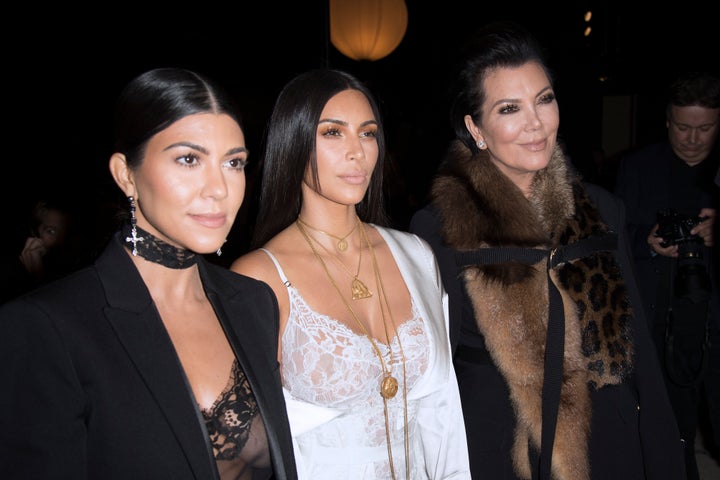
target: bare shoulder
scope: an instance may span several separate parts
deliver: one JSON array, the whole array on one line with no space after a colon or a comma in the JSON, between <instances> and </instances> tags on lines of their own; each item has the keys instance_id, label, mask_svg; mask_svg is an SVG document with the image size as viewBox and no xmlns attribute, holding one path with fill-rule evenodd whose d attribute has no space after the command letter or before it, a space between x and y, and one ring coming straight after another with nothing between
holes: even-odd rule
<instances>
[{"instance_id":1,"label":"bare shoulder","mask_svg":"<svg viewBox=\"0 0 720 480\"><path fill-rule=\"evenodd\" d=\"M252 250L234 260L230 266L231 271L260 280L268 284L275 293L280 308L281 330L287 319L289 307L287 288L276 265L268 252L275 256L281 264L291 258L293 251L287 252L287 246L286 235L282 232L262 247L269 252L258 249Z\"/></svg>"},{"instance_id":2,"label":"bare shoulder","mask_svg":"<svg viewBox=\"0 0 720 480\"><path fill-rule=\"evenodd\" d=\"M249 252L235 259L230 266L231 270L238 273L268 282L272 274L277 275L276 270L269 256L261 250L257 249Z\"/></svg>"},{"instance_id":3,"label":"bare shoulder","mask_svg":"<svg viewBox=\"0 0 720 480\"><path fill-rule=\"evenodd\" d=\"M261 280L267 283L277 292L282 291L284 287L277 268L270 255L265 251L259 248L250 251L234 260L230 266L231 270L238 273ZM274 255L282 265L288 258L288 254L292 258L291 252L287 252L287 232L281 232L262 247Z\"/></svg>"},{"instance_id":4,"label":"bare shoulder","mask_svg":"<svg viewBox=\"0 0 720 480\"><path fill-rule=\"evenodd\" d=\"M230 265L230 269L235 272L264 282L269 285L274 292L279 304L281 314L286 311L287 301L287 295L286 288L275 265L267 253L259 249L249 252L239 257Z\"/></svg>"}]
</instances>

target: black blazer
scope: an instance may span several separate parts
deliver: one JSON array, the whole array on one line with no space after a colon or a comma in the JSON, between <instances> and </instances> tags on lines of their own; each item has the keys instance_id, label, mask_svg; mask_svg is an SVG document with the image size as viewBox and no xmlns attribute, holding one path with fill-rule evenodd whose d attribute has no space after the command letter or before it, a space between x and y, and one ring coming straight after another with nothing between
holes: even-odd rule
<instances>
[{"instance_id":1,"label":"black blazer","mask_svg":"<svg viewBox=\"0 0 720 480\"><path fill-rule=\"evenodd\" d=\"M0 307L0 432L0 478L117 479L213 479L218 477L203 420L171 341L147 289L116 234L94 264ZM277 358L278 310L276 299L268 285L200 259L198 264L203 285L252 388L265 423L276 480L297 478Z\"/></svg>"}]
</instances>

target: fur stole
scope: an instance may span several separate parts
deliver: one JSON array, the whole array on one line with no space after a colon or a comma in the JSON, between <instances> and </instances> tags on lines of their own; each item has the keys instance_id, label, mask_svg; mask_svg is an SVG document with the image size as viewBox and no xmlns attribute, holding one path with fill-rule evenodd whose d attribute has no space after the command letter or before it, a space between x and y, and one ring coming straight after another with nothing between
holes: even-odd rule
<instances>
[{"instance_id":1,"label":"fur stole","mask_svg":"<svg viewBox=\"0 0 720 480\"><path fill-rule=\"evenodd\" d=\"M549 313L548 278L561 293L565 318L565 342L563 379L552 461L553 478L557 480L585 480L590 478L587 451L591 414L590 390L621 383L632 371L632 345L630 331L631 308L619 267L611 251L599 251L548 270L547 259L533 265L514 261L491 265L472 265L464 268L460 275L473 306L479 331L484 335L488 351L507 382L516 416L516 426L513 458L516 474L529 480L531 473L528 448L529 441L539 452L542 422L541 407L545 337ZM516 247L549 249L606 233L608 229L582 187L581 182L557 146L549 165L535 175L529 199L492 163L486 151L473 156L465 146L456 141L452 147L432 186L432 201L440 216L444 241L459 252L491 247Z\"/></svg>"}]
</instances>

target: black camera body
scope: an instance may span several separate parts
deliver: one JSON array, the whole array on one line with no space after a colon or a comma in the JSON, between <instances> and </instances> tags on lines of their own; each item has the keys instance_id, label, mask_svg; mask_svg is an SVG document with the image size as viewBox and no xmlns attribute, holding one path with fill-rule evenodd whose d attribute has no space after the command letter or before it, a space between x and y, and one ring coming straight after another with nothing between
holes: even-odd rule
<instances>
[{"instance_id":1,"label":"black camera body","mask_svg":"<svg viewBox=\"0 0 720 480\"><path fill-rule=\"evenodd\" d=\"M697 216L692 216L679 213L671 209L660 210L657 215L658 229L655 234L656 237L661 237L663 240L660 245L664 248L673 245L678 245L692 242L702 244L702 239L697 235L693 235L689 232L705 219Z\"/></svg>"},{"instance_id":2,"label":"black camera body","mask_svg":"<svg viewBox=\"0 0 720 480\"><path fill-rule=\"evenodd\" d=\"M660 245L664 248L673 245L678 245L677 272L674 284L675 297L690 299L694 304L709 299L711 290L710 279L703 260L704 241L700 236L691 234L691 230L705 219L701 217L682 214L670 209L658 211L657 217L658 227L655 236L663 239Z\"/></svg>"}]
</instances>

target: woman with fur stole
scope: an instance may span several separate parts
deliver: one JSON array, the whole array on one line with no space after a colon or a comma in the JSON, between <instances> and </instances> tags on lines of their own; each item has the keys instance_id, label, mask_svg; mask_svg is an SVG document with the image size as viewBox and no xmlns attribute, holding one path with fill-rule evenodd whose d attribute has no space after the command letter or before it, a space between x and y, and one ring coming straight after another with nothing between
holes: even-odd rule
<instances>
[{"instance_id":1,"label":"woman with fur stole","mask_svg":"<svg viewBox=\"0 0 720 480\"><path fill-rule=\"evenodd\" d=\"M467 434L473 479L522 479L586 480L593 479L685 479L681 443L648 332L627 254L622 203L605 190L582 182L558 144L559 108L541 48L527 30L515 24L491 24L470 43L450 113L456 137L431 187L431 204L415 214L409 228L430 242L436 254L450 299L450 332Z\"/></svg>"}]
</instances>

